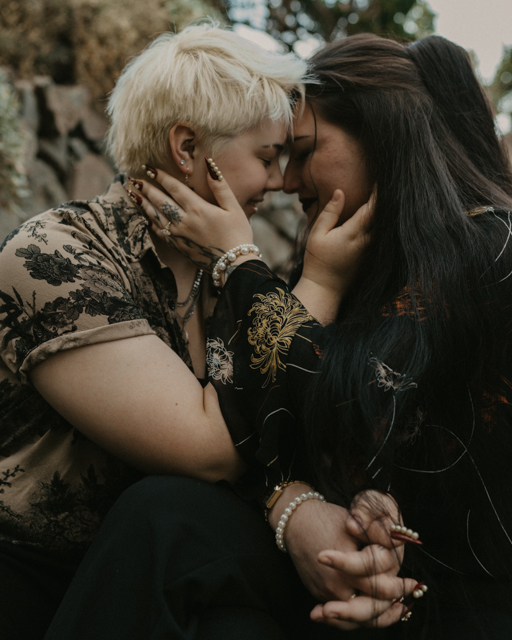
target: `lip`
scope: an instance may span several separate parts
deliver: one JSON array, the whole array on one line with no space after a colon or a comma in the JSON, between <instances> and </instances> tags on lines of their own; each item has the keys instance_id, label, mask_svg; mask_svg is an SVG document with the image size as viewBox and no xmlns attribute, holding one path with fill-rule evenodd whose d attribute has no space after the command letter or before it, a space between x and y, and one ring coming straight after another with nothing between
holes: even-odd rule
<instances>
[{"instance_id":1,"label":"lip","mask_svg":"<svg viewBox=\"0 0 512 640\"><path fill-rule=\"evenodd\" d=\"M258 207L261 202L263 202L263 199L260 199L256 200L254 199L247 202L245 207L244 208L246 212L248 215L252 215L256 213L258 211Z\"/></svg>"}]
</instances>

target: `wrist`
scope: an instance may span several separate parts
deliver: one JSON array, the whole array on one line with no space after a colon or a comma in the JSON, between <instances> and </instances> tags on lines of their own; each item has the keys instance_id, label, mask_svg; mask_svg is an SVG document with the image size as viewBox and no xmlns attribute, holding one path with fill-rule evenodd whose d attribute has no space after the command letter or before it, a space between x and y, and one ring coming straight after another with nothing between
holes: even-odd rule
<instances>
[{"instance_id":1,"label":"wrist","mask_svg":"<svg viewBox=\"0 0 512 640\"><path fill-rule=\"evenodd\" d=\"M261 254L259 248L253 244L241 244L231 249L221 256L217 261L212 272L212 277L214 285L219 288L223 286L233 268L248 260L252 260L256 258L261 258Z\"/></svg>"},{"instance_id":2,"label":"wrist","mask_svg":"<svg viewBox=\"0 0 512 640\"><path fill-rule=\"evenodd\" d=\"M343 297L344 291L339 287L334 286L334 281L329 284L324 281L320 283L303 274L292 292L300 301L314 318L323 325L328 324L333 321L336 316L339 305Z\"/></svg>"},{"instance_id":3,"label":"wrist","mask_svg":"<svg viewBox=\"0 0 512 640\"><path fill-rule=\"evenodd\" d=\"M284 488L276 500L268 511L268 521L272 529L275 531L282 514L292 500L293 501L296 497L314 490L310 485L304 482L296 482Z\"/></svg>"}]
</instances>

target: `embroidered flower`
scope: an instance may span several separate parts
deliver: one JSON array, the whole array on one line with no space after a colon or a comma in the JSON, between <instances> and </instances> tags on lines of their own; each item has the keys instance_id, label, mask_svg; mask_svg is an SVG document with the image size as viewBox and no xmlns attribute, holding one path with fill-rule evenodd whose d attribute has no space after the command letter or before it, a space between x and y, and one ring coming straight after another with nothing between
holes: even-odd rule
<instances>
[{"instance_id":1,"label":"embroidered flower","mask_svg":"<svg viewBox=\"0 0 512 640\"><path fill-rule=\"evenodd\" d=\"M413 388L417 388L417 383L416 383L410 379L406 379L404 375L394 371L387 365L376 357L370 357L369 364L376 370L376 377L379 387L384 387L385 392L392 389L396 392L403 391Z\"/></svg>"},{"instance_id":2,"label":"embroidered flower","mask_svg":"<svg viewBox=\"0 0 512 640\"><path fill-rule=\"evenodd\" d=\"M233 352L227 350L224 345L223 340L220 339L214 340L207 338L207 345L206 362L209 376L215 380L219 380L224 384L233 382Z\"/></svg>"},{"instance_id":3,"label":"embroidered flower","mask_svg":"<svg viewBox=\"0 0 512 640\"><path fill-rule=\"evenodd\" d=\"M275 382L278 369L285 370L287 366L281 362L280 357L288 352L293 338L301 326L308 321L313 321L312 317L305 309L298 300L278 287L276 293L272 292L266 295L258 294L254 295L262 301L255 303L248 313L249 317L254 311L252 326L248 331L248 343L254 347L254 352L251 357L251 368L260 370L263 375L268 374L262 388L267 386L270 381Z\"/></svg>"}]
</instances>

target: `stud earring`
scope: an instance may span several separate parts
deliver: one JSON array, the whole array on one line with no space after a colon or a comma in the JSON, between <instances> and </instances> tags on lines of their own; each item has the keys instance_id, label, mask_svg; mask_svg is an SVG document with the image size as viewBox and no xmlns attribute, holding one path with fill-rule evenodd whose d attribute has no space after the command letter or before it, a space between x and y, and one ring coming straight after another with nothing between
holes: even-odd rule
<instances>
[{"instance_id":1,"label":"stud earring","mask_svg":"<svg viewBox=\"0 0 512 640\"><path fill-rule=\"evenodd\" d=\"M182 159L181 161L180 159L180 165L184 165L185 163L186 162Z\"/></svg>"}]
</instances>

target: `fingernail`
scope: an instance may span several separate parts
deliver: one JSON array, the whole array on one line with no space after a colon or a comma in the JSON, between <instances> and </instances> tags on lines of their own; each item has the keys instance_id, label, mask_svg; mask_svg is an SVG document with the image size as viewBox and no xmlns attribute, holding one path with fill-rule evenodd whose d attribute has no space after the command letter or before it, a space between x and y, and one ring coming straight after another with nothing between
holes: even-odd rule
<instances>
[{"instance_id":1,"label":"fingernail","mask_svg":"<svg viewBox=\"0 0 512 640\"><path fill-rule=\"evenodd\" d=\"M413 603L406 609L401 618L402 623L403 622L407 622L410 618L412 614L412 608L414 607L414 603Z\"/></svg>"},{"instance_id":2,"label":"fingernail","mask_svg":"<svg viewBox=\"0 0 512 640\"><path fill-rule=\"evenodd\" d=\"M422 543L419 539L419 534L411 529L399 524L393 524L390 528L390 536L392 539L399 540L405 542L410 542L415 544L422 545Z\"/></svg>"},{"instance_id":3,"label":"fingernail","mask_svg":"<svg viewBox=\"0 0 512 640\"><path fill-rule=\"evenodd\" d=\"M423 597L428 590L427 586L424 582L420 582L415 586L412 594L414 598L418 599L419 598Z\"/></svg>"},{"instance_id":4,"label":"fingernail","mask_svg":"<svg viewBox=\"0 0 512 640\"><path fill-rule=\"evenodd\" d=\"M405 599L403 595L402 597L396 599L391 603L391 607L392 606L398 603L402 603L404 600Z\"/></svg>"},{"instance_id":5,"label":"fingernail","mask_svg":"<svg viewBox=\"0 0 512 640\"><path fill-rule=\"evenodd\" d=\"M128 190L128 195L131 199L136 205L141 206L143 201L141 196L138 194L130 190Z\"/></svg>"},{"instance_id":6,"label":"fingernail","mask_svg":"<svg viewBox=\"0 0 512 640\"><path fill-rule=\"evenodd\" d=\"M391 532L389 536L393 539L411 543L418 545L422 545L423 544L419 539L415 539L408 536L408 535L396 532Z\"/></svg>"},{"instance_id":7,"label":"fingernail","mask_svg":"<svg viewBox=\"0 0 512 640\"><path fill-rule=\"evenodd\" d=\"M330 566L334 565L333 564L333 562L331 558L326 556L320 556L318 561L325 565Z\"/></svg>"},{"instance_id":8,"label":"fingernail","mask_svg":"<svg viewBox=\"0 0 512 640\"><path fill-rule=\"evenodd\" d=\"M210 176L213 180L220 181L224 179L221 172L215 163L212 158L205 157L205 163Z\"/></svg>"},{"instance_id":9,"label":"fingernail","mask_svg":"<svg viewBox=\"0 0 512 640\"><path fill-rule=\"evenodd\" d=\"M335 204L337 204L339 202L340 198L340 193L339 191L335 191L332 198L332 202Z\"/></svg>"},{"instance_id":10,"label":"fingernail","mask_svg":"<svg viewBox=\"0 0 512 640\"><path fill-rule=\"evenodd\" d=\"M150 178L154 179L156 178L158 174L157 170L146 164L143 164L142 167L146 172L146 173Z\"/></svg>"},{"instance_id":11,"label":"fingernail","mask_svg":"<svg viewBox=\"0 0 512 640\"><path fill-rule=\"evenodd\" d=\"M143 182L134 178L130 177L129 178L130 181L136 189L141 190L142 190L143 186Z\"/></svg>"}]
</instances>

